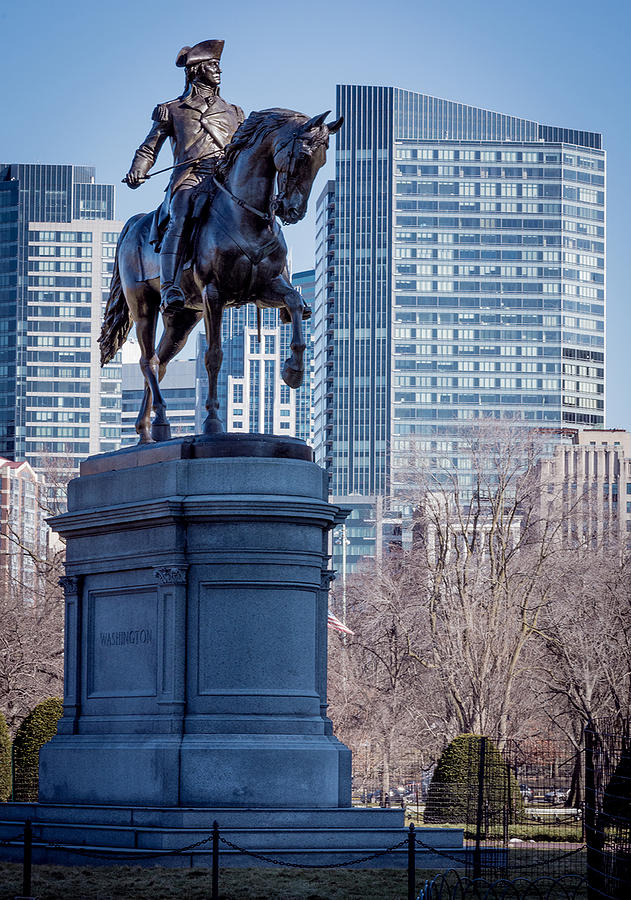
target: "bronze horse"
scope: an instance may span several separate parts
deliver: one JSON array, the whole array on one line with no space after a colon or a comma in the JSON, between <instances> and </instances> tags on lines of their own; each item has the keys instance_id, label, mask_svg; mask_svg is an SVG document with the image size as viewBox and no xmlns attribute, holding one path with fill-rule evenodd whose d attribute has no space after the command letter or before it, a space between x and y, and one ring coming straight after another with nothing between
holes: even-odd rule
<instances>
[{"instance_id":1,"label":"bronze horse","mask_svg":"<svg viewBox=\"0 0 631 900\"><path fill-rule=\"evenodd\" d=\"M140 443L170 439L170 428L159 384L171 359L182 349L193 327L204 315L207 343L205 359L209 385L204 433L210 434L224 431L218 412L217 381L223 355L221 345L221 321L224 308L252 302L260 308L279 308L282 322L292 322L291 355L283 365L282 378L292 388L300 387L304 373L304 340L301 320L310 314L299 292L290 285L286 264L287 248L276 218L289 225L303 219L315 176L324 163L330 134L340 129L343 119L325 125L326 113L309 119L303 114L281 108L253 112L235 133L216 174L206 191L201 191L195 206L196 233L191 238L191 263L184 273L181 284L187 299L183 309L163 314L164 330L157 350L155 343L160 304L159 257L149 240L154 213L136 215L127 221L119 238L109 296L100 338L102 366L109 362L124 343L134 321L141 354L140 365L146 383L136 427ZM151 408L155 415L151 425Z\"/></svg>"}]
</instances>

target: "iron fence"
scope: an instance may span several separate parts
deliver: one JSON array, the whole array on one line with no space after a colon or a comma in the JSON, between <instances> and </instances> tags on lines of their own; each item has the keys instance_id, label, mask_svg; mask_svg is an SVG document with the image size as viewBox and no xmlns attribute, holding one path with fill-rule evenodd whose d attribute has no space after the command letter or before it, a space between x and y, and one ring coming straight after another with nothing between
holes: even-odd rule
<instances>
[{"instance_id":1,"label":"iron fence","mask_svg":"<svg viewBox=\"0 0 631 900\"><path fill-rule=\"evenodd\" d=\"M534 878L521 876L491 880L483 878L470 878L455 870L439 874L424 884L417 896L416 900L545 900L580 900L585 896L586 880L584 876L573 874L557 876L541 876Z\"/></svg>"},{"instance_id":2,"label":"iron fence","mask_svg":"<svg viewBox=\"0 0 631 900\"><path fill-rule=\"evenodd\" d=\"M485 737L469 740L464 759L460 760L458 774L448 781L439 781L434 764L415 772L391 774L386 783L380 773L372 782L364 777L355 781L356 801L364 804L403 805L408 820L418 825L463 828L466 846L465 873L472 878L518 875L560 877L570 875L583 876L585 869L585 845L583 747L567 740L545 735L524 740L510 740L502 744Z\"/></svg>"},{"instance_id":3,"label":"iron fence","mask_svg":"<svg viewBox=\"0 0 631 900\"><path fill-rule=\"evenodd\" d=\"M586 781L585 816L587 851L587 871L590 900L609 898L613 900L625 900L631 896L631 723L628 719L618 718L594 722L585 729L586 754L585 777Z\"/></svg>"}]
</instances>

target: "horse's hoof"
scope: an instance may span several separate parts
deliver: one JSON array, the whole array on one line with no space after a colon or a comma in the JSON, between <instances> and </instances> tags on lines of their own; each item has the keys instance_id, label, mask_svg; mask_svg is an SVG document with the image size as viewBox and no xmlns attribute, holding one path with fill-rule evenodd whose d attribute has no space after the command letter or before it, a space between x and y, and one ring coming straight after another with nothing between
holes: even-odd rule
<instances>
[{"instance_id":1,"label":"horse's hoof","mask_svg":"<svg viewBox=\"0 0 631 900\"><path fill-rule=\"evenodd\" d=\"M296 389L303 383L304 373L304 369L298 370L293 368L286 363L285 363L281 373L283 381L291 388Z\"/></svg>"},{"instance_id":2,"label":"horse's hoof","mask_svg":"<svg viewBox=\"0 0 631 900\"><path fill-rule=\"evenodd\" d=\"M138 441L138 445L142 445L152 443L156 441L152 438L149 434L145 433L141 433Z\"/></svg>"},{"instance_id":3,"label":"horse's hoof","mask_svg":"<svg viewBox=\"0 0 631 900\"><path fill-rule=\"evenodd\" d=\"M219 434L224 433L224 428L223 424L220 419L216 418L213 419L207 418L204 423L204 434Z\"/></svg>"},{"instance_id":4,"label":"horse's hoof","mask_svg":"<svg viewBox=\"0 0 631 900\"><path fill-rule=\"evenodd\" d=\"M154 441L159 442L166 441L171 439L171 429L170 424L158 423L153 422L151 429L151 434Z\"/></svg>"}]
</instances>

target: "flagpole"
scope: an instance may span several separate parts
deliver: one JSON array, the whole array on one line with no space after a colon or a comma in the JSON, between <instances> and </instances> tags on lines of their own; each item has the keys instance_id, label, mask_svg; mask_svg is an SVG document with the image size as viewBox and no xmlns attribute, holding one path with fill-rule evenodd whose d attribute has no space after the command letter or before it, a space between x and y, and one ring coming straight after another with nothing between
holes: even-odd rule
<instances>
[{"instance_id":1,"label":"flagpole","mask_svg":"<svg viewBox=\"0 0 631 900\"><path fill-rule=\"evenodd\" d=\"M346 522L342 522L342 527L342 620L345 626L347 623L347 602L346 585L347 563L347 551Z\"/></svg>"}]
</instances>

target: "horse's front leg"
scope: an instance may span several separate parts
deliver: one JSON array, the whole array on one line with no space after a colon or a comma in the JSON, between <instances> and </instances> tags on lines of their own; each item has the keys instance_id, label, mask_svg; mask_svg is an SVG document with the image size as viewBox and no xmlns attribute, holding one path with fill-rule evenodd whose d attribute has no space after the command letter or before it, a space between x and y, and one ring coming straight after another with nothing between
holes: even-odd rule
<instances>
[{"instance_id":1,"label":"horse's front leg","mask_svg":"<svg viewBox=\"0 0 631 900\"><path fill-rule=\"evenodd\" d=\"M302 384L304 375L304 354L306 347L302 328L303 312L305 308L305 304L301 294L291 286L284 276L280 275L271 281L261 293L260 301L263 306L281 308L281 320L290 320L292 325L292 335L290 344L291 356L284 361L281 373L283 381L290 387L296 389Z\"/></svg>"},{"instance_id":2,"label":"horse's front leg","mask_svg":"<svg viewBox=\"0 0 631 900\"><path fill-rule=\"evenodd\" d=\"M204 291L204 317L206 329L207 345L205 356L205 364L208 376L208 396L206 406L208 413L204 423L204 434L224 433L224 426L218 414L219 407L217 386L219 373L223 357L221 338L221 327L223 308L216 288L212 285L207 285Z\"/></svg>"},{"instance_id":3,"label":"horse's front leg","mask_svg":"<svg viewBox=\"0 0 631 900\"><path fill-rule=\"evenodd\" d=\"M304 303L303 299L299 292L291 288L284 294L284 304L291 319L292 333L290 346L291 356L284 361L281 375L284 382L290 387L296 389L302 384L304 376L304 355L306 347L302 326Z\"/></svg>"}]
</instances>

